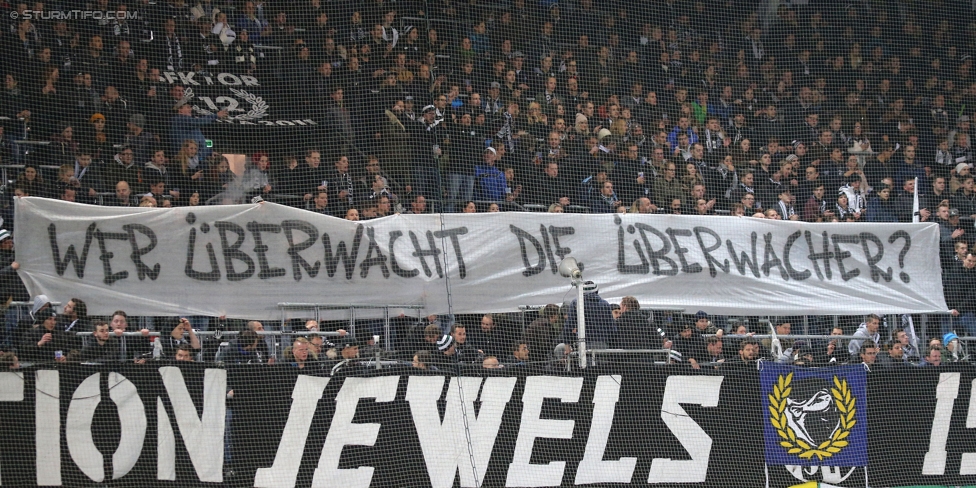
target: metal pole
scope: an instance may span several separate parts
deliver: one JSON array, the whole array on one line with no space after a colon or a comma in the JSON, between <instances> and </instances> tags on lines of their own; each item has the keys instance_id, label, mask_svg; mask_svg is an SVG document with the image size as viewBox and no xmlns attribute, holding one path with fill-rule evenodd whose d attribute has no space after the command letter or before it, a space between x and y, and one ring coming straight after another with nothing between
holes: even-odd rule
<instances>
[{"instance_id":1,"label":"metal pole","mask_svg":"<svg viewBox=\"0 0 976 488\"><path fill-rule=\"evenodd\" d=\"M585 325L584 314L584 298L583 281L580 279L575 281L574 285L577 287L577 332L579 344L579 349L578 353L579 365L580 369L585 369L587 365L586 350Z\"/></svg>"},{"instance_id":2,"label":"metal pole","mask_svg":"<svg viewBox=\"0 0 976 488\"><path fill-rule=\"evenodd\" d=\"M388 305L385 310L384 334L383 341L385 341L385 345L384 349L389 352L391 348L390 329L391 328L390 321L390 308ZM379 343L375 346L379 347Z\"/></svg>"}]
</instances>

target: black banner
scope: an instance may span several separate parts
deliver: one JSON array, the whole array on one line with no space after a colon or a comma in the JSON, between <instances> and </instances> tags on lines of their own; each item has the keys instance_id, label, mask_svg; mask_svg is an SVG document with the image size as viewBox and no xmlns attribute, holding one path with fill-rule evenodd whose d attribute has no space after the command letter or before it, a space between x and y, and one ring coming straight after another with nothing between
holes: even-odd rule
<instances>
[{"instance_id":1,"label":"black banner","mask_svg":"<svg viewBox=\"0 0 976 488\"><path fill-rule=\"evenodd\" d=\"M635 364L570 373L529 368L465 369L460 374L403 369L345 368L346 375L331 377L283 366L210 368L195 363L159 366L72 366L0 374L0 481L4 486L117 484L131 486L184 486L208 483L247 486L522 486L624 485L701 486L767 486L794 486L810 480L848 486L876 486L973 484L976 480L976 439L966 425L976 425L972 368L915 368L869 373L866 399L858 400L867 410L869 468L765 466L763 414L757 370L710 372Z\"/></svg>"}]
</instances>

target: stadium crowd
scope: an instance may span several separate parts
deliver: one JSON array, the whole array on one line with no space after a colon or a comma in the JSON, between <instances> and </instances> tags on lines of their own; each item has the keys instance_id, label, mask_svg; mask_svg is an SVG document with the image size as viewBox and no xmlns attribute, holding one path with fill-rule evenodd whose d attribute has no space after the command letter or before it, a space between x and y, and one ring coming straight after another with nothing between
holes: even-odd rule
<instances>
[{"instance_id":1,"label":"stadium crowd","mask_svg":"<svg viewBox=\"0 0 976 488\"><path fill-rule=\"evenodd\" d=\"M34 298L32 310L23 321L7 324L5 345L0 353L0 368L19 368L21 360L30 364L146 362L167 361L202 361L229 364L282 364L313 371L332 372L344 367L411 365L415 368L436 370L471 365L493 368L530 366L559 370L572 369L577 362L571 357L577 342L576 301L543 306L526 325L514 314L453 315L395 318L384 333L382 321L358 321L359 337L352 336L340 323L298 319L282 323L283 336L266 335L262 322L216 318L209 333L194 330L189 317L156 317L152 324L161 334L155 335L148 329L129 329L129 316L121 309L106 317L89 317L83 299L70 298L59 313L53 302L43 295ZM901 317L903 327L889 327L885 319L875 314L867 315L852 336L845 336L844 327L834 327L821 337L812 340L794 339L792 324L798 317L774 317L753 327L769 326L775 332L758 341L747 320L730 320L700 311L690 316L644 311L635 297L625 297L618 306L601 299L596 283L584 283L585 320L589 348L633 350L645 355L657 353L656 361L695 368L755 368L758 359L814 367L866 362L869 367L937 366L944 362L971 361L964 343L954 331L922 343L909 316Z\"/></svg>"},{"instance_id":2,"label":"stadium crowd","mask_svg":"<svg viewBox=\"0 0 976 488\"><path fill-rule=\"evenodd\" d=\"M976 258L970 252L976 211L971 124L976 100L972 53L976 45L971 8L948 0L908 9L899 2L841 4L815 1L763 14L758 2L667 0L652 3L575 1L295 1L95 1L89 10L138 13L81 20L46 18L35 13L63 8L58 3L0 3L6 14L0 34L0 71L4 78L0 115L0 162L17 175L7 182L0 206L5 229L14 231L12 197L28 195L109 206L184 206L246 202L258 197L353 221L406 213L525 210L563 212L723 215L822 222L908 222L914 218L913 196L919 193L919 220L939 223L947 302L954 313L942 323L943 332L976 333ZM207 137L216 121L236 116L223 109L201 117L185 85L166 78L167 73L225 73L277 78L290 112L317 121L316 132L303 146L272 144L249 152L243 172L235 174L226 155L244 150ZM427 351L410 358L417 364L437 364L444 353L514 363L571 351L573 311L544 308L539 317L556 325L508 334L503 347L485 349L480 341L494 329L472 325L471 343L438 316L427 320L441 331L427 333L415 323L399 336L398 351ZM114 356L62 333L81 318L74 298L61 315L42 303L20 327L8 315L6 346L37 361L53 359L46 351L76 351L85 359ZM155 322L173 334L137 346L140 353L121 357L143 360L150 344L161 343L167 357L212 347L180 319ZM17 279L12 238L0 230L0 279L4 296L23 302L29 298ZM671 323L706 345L684 350L685 362L708 363L717 342L697 335L694 315ZM234 340L234 357L271 359L250 322ZM82 326L102 348L126 328L124 313ZM324 355L320 335L291 345L292 358ZM855 356L879 346L880 336L849 352L836 345L815 354ZM373 345L346 338L336 345L338 360ZM622 327L640 308L625 302L611 325ZM736 344L757 354L770 348L745 338ZM602 343L631 344L629 336L607 333ZM685 332L670 330L674 349L682 350Z\"/></svg>"}]
</instances>

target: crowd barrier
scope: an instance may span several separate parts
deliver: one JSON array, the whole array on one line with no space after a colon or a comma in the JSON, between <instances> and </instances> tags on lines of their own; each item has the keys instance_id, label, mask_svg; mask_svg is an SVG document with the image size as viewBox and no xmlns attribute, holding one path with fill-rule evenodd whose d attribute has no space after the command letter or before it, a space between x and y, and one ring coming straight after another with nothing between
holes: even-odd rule
<instances>
[{"instance_id":1,"label":"crowd barrier","mask_svg":"<svg viewBox=\"0 0 976 488\"><path fill-rule=\"evenodd\" d=\"M75 365L0 373L0 443L0 481L5 486L79 486L110 482L130 486L194 486L202 483L235 486L412 486L672 486L730 487L853 486L959 485L976 483L976 440L968 430L976 421L976 369L960 365L867 372L860 366L800 370L772 364L740 369L695 371L638 364L565 372L541 366L441 370L344 368L337 376L327 376L328 371L264 366L214 368L203 364L169 364L162 366L113 365L104 367Z\"/></svg>"}]
</instances>

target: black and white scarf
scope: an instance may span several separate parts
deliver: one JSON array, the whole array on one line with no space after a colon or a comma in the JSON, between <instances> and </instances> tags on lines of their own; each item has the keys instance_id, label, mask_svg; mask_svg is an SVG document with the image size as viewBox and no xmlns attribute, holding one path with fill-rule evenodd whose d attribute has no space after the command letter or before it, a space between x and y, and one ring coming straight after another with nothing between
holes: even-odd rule
<instances>
[{"instance_id":1,"label":"black and white scarf","mask_svg":"<svg viewBox=\"0 0 976 488\"><path fill-rule=\"evenodd\" d=\"M181 71L183 61L182 50L178 36L174 34L173 36L164 38L166 43L167 55L167 68L172 71Z\"/></svg>"}]
</instances>

